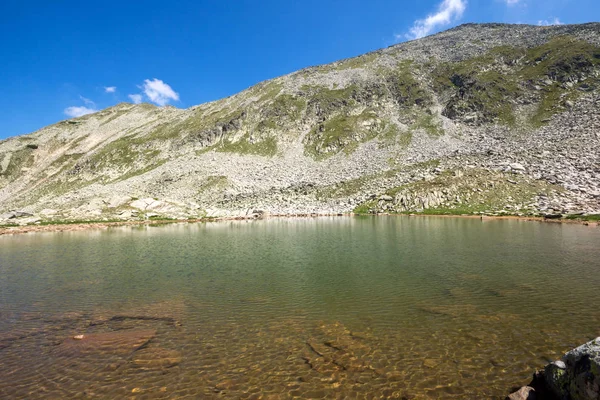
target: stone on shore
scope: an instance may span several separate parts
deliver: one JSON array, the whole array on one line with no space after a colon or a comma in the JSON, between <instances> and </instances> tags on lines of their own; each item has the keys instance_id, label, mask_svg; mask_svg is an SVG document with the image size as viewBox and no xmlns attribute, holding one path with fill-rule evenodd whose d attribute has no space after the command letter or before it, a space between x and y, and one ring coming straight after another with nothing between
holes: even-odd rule
<instances>
[{"instance_id":1,"label":"stone on shore","mask_svg":"<svg viewBox=\"0 0 600 400\"><path fill-rule=\"evenodd\" d=\"M536 394L535 389L529 386L525 386L521 388L518 391L511 394L505 399L509 400L536 400L537 398Z\"/></svg>"},{"instance_id":2,"label":"stone on shore","mask_svg":"<svg viewBox=\"0 0 600 400\"><path fill-rule=\"evenodd\" d=\"M600 336L594 340L589 342L566 353L560 361L556 361L546 366L543 373L546 384L553 394L562 400L596 400L600 399Z\"/></svg>"},{"instance_id":3,"label":"stone on shore","mask_svg":"<svg viewBox=\"0 0 600 400\"><path fill-rule=\"evenodd\" d=\"M523 387L506 398L510 400L527 399L580 400L600 400L600 337L595 339L566 353L562 358L549 364L542 370L536 372L529 386Z\"/></svg>"}]
</instances>

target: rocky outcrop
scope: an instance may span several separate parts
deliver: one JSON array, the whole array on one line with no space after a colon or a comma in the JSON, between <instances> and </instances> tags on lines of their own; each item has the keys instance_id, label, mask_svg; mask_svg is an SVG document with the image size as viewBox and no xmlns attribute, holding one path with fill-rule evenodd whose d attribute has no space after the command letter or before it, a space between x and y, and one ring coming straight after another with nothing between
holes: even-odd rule
<instances>
[{"instance_id":1,"label":"rocky outcrop","mask_svg":"<svg viewBox=\"0 0 600 400\"><path fill-rule=\"evenodd\" d=\"M507 399L513 400L522 399L536 399L541 400L545 399L568 400L600 400L600 337L566 353L562 358L547 365L543 370L536 373L531 384L510 395Z\"/></svg>"}]
</instances>

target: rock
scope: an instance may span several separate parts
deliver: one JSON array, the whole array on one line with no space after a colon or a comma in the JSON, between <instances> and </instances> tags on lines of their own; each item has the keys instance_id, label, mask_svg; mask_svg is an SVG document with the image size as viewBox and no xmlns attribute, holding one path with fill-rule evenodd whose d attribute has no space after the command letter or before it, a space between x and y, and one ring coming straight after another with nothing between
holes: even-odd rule
<instances>
[{"instance_id":1,"label":"rock","mask_svg":"<svg viewBox=\"0 0 600 400\"><path fill-rule=\"evenodd\" d=\"M425 359L423 362L423 366L427 367L428 368L436 368L440 363L440 361L436 359Z\"/></svg>"},{"instance_id":2,"label":"rock","mask_svg":"<svg viewBox=\"0 0 600 400\"><path fill-rule=\"evenodd\" d=\"M379 199L383 201L388 201L386 202L393 201L393 197L388 195L381 195Z\"/></svg>"},{"instance_id":3,"label":"rock","mask_svg":"<svg viewBox=\"0 0 600 400\"><path fill-rule=\"evenodd\" d=\"M521 388L518 391L513 393L506 397L506 400L536 400L537 398L536 394L535 389L529 386L525 386Z\"/></svg>"},{"instance_id":4,"label":"rock","mask_svg":"<svg viewBox=\"0 0 600 400\"><path fill-rule=\"evenodd\" d=\"M51 217L56 215L57 213L58 215L58 211L54 209L44 209L40 211L40 215L46 216L47 217Z\"/></svg>"},{"instance_id":5,"label":"rock","mask_svg":"<svg viewBox=\"0 0 600 400\"><path fill-rule=\"evenodd\" d=\"M526 170L524 166L522 164L518 163L512 163L508 166L510 166L511 170L516 171L524 171Z\"/></svg>"},{"instance_id":6,"label":"rock","mask_svg":"<svg viewBox=\"0 0 600 400\"><path fill-rule=\"evenodd\" d=\"M130 201L131 201L131 197L127 196L123 196L117 195L110 198L107 205L110 208L114 208L119 207L125 204Z\"/></svg>"},{"instance_id":7,"label":"rock","mask_svg":"<svg viewBox=\"0 0 600 400\"><path fill-rule=\"evenodd\" d=\"M23 218L18 221L19 225L28 225L37 223L41 221L41 218L32 216L31 217L25 218Z\"/></svg>"},{"instance_id":8,"label":"rock","mask_svg":"<svg viewBox=\"0 0 600 400\"><path fill-rule=\"evenodd\" d=\"M548 389L561 400L596 400L600 399L600 336L594 340L566 353L561 360L548 364L544 369L543 376Z\"/></svg>"},{"instance_id":9,"label":"rock","mask_svg":"<svg viewBox=\"0 0 600 400\"><path fill-rule=\"evenodd\" d=\"M181 353L175 350L171 350L155 347L146 347L135 352L132 361L135 366L146 369L169 368L179 364L182 359Z\"/></svg>"},{"instance_id":10,"label":"rock","mask_svg":"<svg viewBox=\"0 0 600 400\"><path fill-rule=\"evenodd\" d=\"M12 219L28 217L33 217L33 214L27 212L21 211L11 211L9 212L4 214L0 216L0 219Z\"/></svg>"}]
</instances>

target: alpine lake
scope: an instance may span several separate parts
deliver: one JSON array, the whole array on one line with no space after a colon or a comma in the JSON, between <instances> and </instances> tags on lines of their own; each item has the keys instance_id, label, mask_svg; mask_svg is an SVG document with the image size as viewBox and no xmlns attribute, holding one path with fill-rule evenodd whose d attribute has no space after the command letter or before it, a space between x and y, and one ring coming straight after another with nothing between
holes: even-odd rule
<instances>
[{"instance_id":1,"label":"alpine lake","mask_svg":"<svg viewBox=\"0 0 600 400\"><path fill-rule=\"evenodd\" d=\"M512 388L528 383L533 372L570 349L600 335L600 228L582 225L468 218L416 217L383 217L291 218L124 227L94 230L0 236L0 399L268 399L317 398L358 399L391 398L410 399L503 399Z\"/></svg>"}]
</instances>

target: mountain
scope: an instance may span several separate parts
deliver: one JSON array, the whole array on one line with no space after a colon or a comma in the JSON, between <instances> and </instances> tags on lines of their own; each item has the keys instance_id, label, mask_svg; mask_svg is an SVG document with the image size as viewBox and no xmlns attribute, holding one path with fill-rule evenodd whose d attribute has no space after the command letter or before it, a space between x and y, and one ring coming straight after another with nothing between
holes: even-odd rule
<instances>
[{"instance_id":1,"label":"mountain","mask_svg":"<svg viewBox=\"0 0 600 400\"><path fill-rule=\"evenodd\" d=\"M600 213L600 23L546 27L497 24L467 24L441 33L323 66L312 67L256 85L229 98L185 109L123 103L99 112L54 124L31 134L0 141L0 210L4 223L19 221L94 219L187 218L228 215L363 212L403 212L537 215L541 214Z\"/></svg>"}]
</instances>

